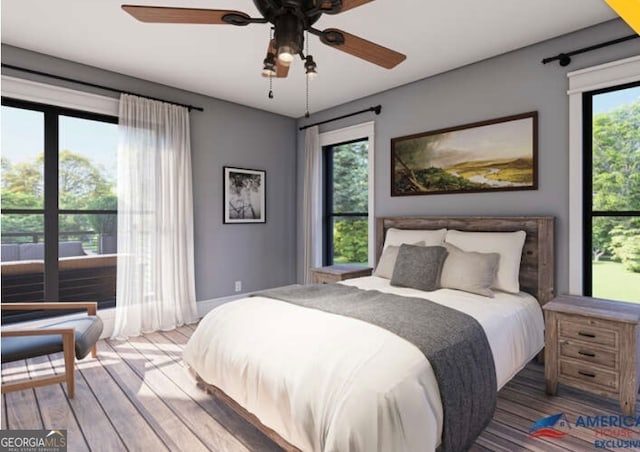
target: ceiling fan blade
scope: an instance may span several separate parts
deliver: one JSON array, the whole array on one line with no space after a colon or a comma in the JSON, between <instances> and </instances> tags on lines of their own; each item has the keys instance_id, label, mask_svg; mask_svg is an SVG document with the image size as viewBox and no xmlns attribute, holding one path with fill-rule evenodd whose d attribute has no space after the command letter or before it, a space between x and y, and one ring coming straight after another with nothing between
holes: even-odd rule
<instances>
[{"instance_id":1,"label":"ceiling fan blade","mask_svg":"<svg viewBox=\"0 0 640 452\"><path fill-rule=\"evenodd\" d=\"M342 0L342 6L340 10L340 13L344 12L349 10L360 6L371 2L372 0Z\"/></svg>"},{"instance_id":2,"label":"ceiling fan blade","mask_svg":"<svg viewBox=\"0 0 640 452\"><path fill-rule=\"evenodd\" d=\"M344 52L385 68L390 69L398 65L406 59L406 55L400 53L367 40L335 28L323 30L321 40L324 44L328 45Z\"/></svg>"},{"instance_id":3,"label":"ceiling fan blade","mask_svg":"<svg viewBox=\"0 0 640 452\"><path fill-rule=\"evenodd\" d=\"M227 24L223 17L230 14L242 17L248 19L250 18L247 14L239 11L227 10L218 10L187 8L161 7L133 5L122 5L122 9L138 20L143 22L154 23L174 23L197 24Z\"/></svg>"},{"instance_id":4,"label":"ceiling fan blade","mask_svg":"<svg viewBox=\"0 0 640 452\"><path fill-rule=\"evenodd\" d=\"M277 50L275 47L275 40L271 40L267 49L267 53L271 52L275 56L276 64L276 78L286 78L288 75L290 65L286 65L281 62L277 57Z\"/></svg>"}]
</instances>

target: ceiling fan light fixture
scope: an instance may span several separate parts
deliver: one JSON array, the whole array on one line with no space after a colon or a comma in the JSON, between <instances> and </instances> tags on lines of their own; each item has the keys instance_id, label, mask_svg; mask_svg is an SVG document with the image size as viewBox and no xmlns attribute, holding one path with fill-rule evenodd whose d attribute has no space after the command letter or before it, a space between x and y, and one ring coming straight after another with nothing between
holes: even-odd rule
<instances>
[{"instance_id":1,"label":"ceiling fan light fixture","mask_svg":"<svg viewBox=\"0 0 640 452\"><path fill-rule=\"evenodd\" d=\"M309 80L313 80L317 75L317 65L310 54L306 56L305 65L305 69L306 75Z\"/></svg>"},{"instance_id":2,"label":"ceiling fan light fixture","mask_svg":"<svg viewBox=\"0 0 640 452\"><path fill-rule=\"evenodd\" d=\"M297 52L291 47L286 45L282 45L278 50L278 58L283 64L288 65L293 61L294 57Z\"/></svg>"}]
</instances>

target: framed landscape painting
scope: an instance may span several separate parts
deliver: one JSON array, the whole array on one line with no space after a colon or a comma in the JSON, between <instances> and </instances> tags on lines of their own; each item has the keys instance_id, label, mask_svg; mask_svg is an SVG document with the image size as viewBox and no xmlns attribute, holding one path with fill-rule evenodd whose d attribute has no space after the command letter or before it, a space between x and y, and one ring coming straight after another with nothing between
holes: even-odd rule
<instances>
[{"instance_id":1,"label":"framed landscape painting","mask_svg":"<svg viewBox=\"0 0 640 452\"><path fill-rule=\"evenodd\" d=\"M391 139L391 196L401 196L519 190L537 190L537 111L522 114Z\"/></svg>"},{"instance_id":2,"label":"framed landscape painting","mask_svg":"<svg viewBox=\"0 0 640 452\"><path fill-rule=\"evenodd\" d=\"M266 223L266 172L261 170L256 170L227 167L223 167L224 193L224 223Z\"/></svg>"}]
</instances>

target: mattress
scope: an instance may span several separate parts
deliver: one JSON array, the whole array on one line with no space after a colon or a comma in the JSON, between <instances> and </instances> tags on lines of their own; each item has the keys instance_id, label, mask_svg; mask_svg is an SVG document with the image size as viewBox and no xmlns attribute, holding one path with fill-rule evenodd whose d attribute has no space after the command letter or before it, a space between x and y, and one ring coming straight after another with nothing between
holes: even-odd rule
<instances>
[{"instance_id":1,"label":"mattress","mask_svg":"<svg viewBox=\"0 0 640 452\"><path fill-rule=\"evenodd\" d=\"M361 321L262 297L249 297L219 306L204 317L185 348L184 361L206 382L219 388L290 443L305 451L417 451L434 450L439 443L442 430L442 407L437 382L429 362L413 344L381 328ZM389 280L373 276L343 281L348 285L408 296L428 299L467 313L478 321L486 333L495 360L498 389L505 384L541 350L544 343L543 316L538 302L530 295L497 292L493 299L455 290L445 289L429 292L390 286Z\"/></svg>"}]
</instances>

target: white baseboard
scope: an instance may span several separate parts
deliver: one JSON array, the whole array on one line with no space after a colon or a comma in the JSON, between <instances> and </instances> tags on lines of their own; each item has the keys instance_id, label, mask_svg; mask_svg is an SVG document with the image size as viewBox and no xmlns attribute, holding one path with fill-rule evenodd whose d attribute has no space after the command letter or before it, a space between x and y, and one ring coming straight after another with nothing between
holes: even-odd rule
<instances>
[{"instance_id":1,"label":"white baseboard","mask_svg":"<svg viewBox=\"0 0 640 452\"><path fill-rule=\"evenodd\" d=\"M219 306L228 302L233 301L245 297L250 294L244 293L230 296L198 301L197 303L198 311L198 316L202 317L215 308Z\"/></svg>"}]
</instances>

